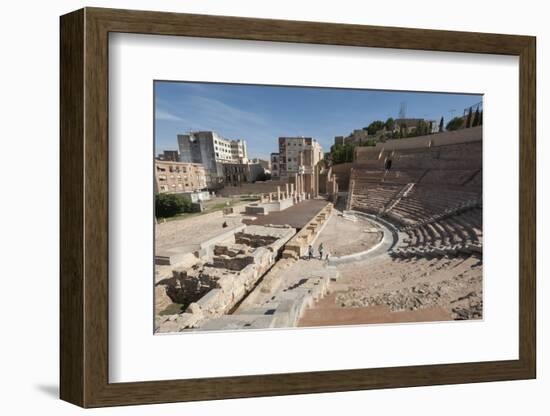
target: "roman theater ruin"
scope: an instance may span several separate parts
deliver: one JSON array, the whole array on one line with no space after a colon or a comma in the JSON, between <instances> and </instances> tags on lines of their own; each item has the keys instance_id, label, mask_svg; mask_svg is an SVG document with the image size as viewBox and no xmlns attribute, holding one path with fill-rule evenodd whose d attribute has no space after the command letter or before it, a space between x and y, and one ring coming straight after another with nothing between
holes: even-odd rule
<instances>
[{"instance_id":1,"label":"roman theater ruin","mask_svg":"<svg viewBox=\"0 0 550 416\"><path fill-rule=\"evenodd\" d=\"M156 225L155 286L155 333L222 330L231 330L481 319L483 315L482 264L482 126L456 131L378 143L374 146L355 147L354 162L316 170L316 192L306 193L301 180L260 197L258 201L184 220ZM314 253L310 259L310 245Z\"/></svg>"}]
</instances>

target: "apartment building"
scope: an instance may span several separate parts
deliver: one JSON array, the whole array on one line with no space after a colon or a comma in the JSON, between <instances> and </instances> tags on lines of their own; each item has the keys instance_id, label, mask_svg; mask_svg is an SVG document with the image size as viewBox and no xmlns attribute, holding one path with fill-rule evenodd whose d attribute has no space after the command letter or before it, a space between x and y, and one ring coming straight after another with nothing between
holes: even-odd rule
<instances>
[{"instance_id":1,"label":"apartment building","mask_svg":"<svg viewBox=\"0 0 550 416\"><path fill-rule=\"evenodd\" d=\"M279 151L278 155L279 165L278 167L279 177L286 178L298 173L312 173L314 168L323 157L323 149L318 141L310 137L279 137Z\"/></svg>"},{"instance_id":2,"label":"apartment building","mask_svg":"<svg viewBox=\"0 0 550 416\"><path fill-rule=\"evenodd\" d=\"M207 175L203 165L200 164L155 160L155 193L182 193L199 191L207 188Z\"/></svg>"}]
</instances>

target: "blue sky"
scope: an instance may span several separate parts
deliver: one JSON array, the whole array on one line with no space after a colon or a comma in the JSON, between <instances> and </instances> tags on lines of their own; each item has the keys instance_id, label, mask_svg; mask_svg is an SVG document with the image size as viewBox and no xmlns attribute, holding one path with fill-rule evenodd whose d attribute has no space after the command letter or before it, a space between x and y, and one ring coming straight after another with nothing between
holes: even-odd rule
<instances>
[{"instance_id":1,"label":"blue sky","mask_svg":"<svg viewBox=\"0 0 550 416\"><path fill-rule=\"evenodd\" d=\"M462 94L428 93L319 88L286 87L274 86L155 81L155 139L156 153L177 148L177 135L195 130L212 130L229 139L243 139L247 141L249 157L268 157L270 153L278 150L278 136L306 136L316 138L327 152L334 141L334 136L347 135L355 129L364 127L374 120L385 120L389 117L397 118L401 102L407 102L406 116L410 118L421 118L439 120L442 115L447 123L453 116L461 115L464 108L482 101L482 95Z\"/></svg>"}]
</instances>

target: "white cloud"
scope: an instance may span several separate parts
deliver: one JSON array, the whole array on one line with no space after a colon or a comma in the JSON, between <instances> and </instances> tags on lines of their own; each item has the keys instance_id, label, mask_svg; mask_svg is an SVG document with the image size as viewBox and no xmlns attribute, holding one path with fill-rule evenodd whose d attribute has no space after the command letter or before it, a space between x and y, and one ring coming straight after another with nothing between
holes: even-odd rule
<instances>
[{"instance_id":1,"label":"white cloud","mask_svg":"<svg viewBox=\"0 0 550 416\"><path fill-rule=\"evenodd\" d=\"M184 120L180 117L174 114L164 110L156 108L155 117L158 120L177 121L181 121Z\"/></svg>"},{"instance_id":2,"label":"white cloud","mask_svg":"<svg viewBox=\"0 0 550 416\"><path fill-rule=\"evenodd\" d=\"M231 126L240 127L244 125L252 125L265 127L270 123L261 115L234 107L218 100L201 96L193 96L189 98L189 107L193 107L196 113L212 120L213 124L225 124Z\"/></svg>"}]
</instances>

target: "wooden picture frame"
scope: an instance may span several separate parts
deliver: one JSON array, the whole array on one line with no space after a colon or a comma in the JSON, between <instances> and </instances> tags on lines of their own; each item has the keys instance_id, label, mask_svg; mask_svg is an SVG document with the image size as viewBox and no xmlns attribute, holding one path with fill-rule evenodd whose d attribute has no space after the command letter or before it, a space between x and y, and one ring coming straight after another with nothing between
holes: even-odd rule
<instances>
[{"instance_id":1,"label":"wooden picture frame","mask_svg":"<svg viewBox=\"0 0 550 416\"><path fill-rule=\"evenodd\" d=\"M60 253L60 395L62 399L83 407L93 407L327 392L525 379L536 378L536 275L536 164L535 139L536 113L536 42L534 37L524 36L306 22L92 8L86 8L62 16L60 20L61 105ZM519 359L515 360L298 373L123 383L108 383L108 224L108 35L112 32L337 45L510 55L519 57L520 180L519 327Z\"/></svg>"}]
</instances>

